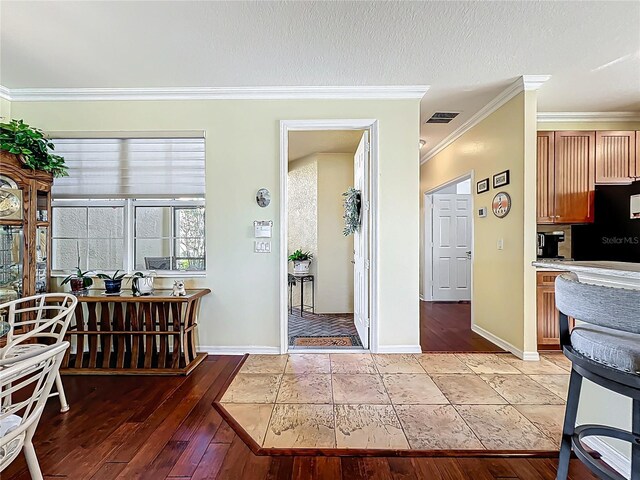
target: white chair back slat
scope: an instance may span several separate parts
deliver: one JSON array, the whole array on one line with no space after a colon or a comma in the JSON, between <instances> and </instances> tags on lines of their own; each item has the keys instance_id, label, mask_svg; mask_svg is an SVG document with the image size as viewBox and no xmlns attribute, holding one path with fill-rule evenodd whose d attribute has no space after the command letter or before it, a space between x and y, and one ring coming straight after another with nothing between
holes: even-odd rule
<instances>
[{"instance_id":1,"label":"white chair back slat","mask_svg":"<svg viewBox=\"0 0 640 480\"><path fill-rule=\"evenodd\" d=\"M25 443L31 446L32 439L59 369L65 351L69 346L68 341L42 348L36 356L32 353L19 357L14 358L12 365L0 367L0 405L4 405L0 412L0 422L6 422L18 420L0 439L0 472L4 470L19 454ZM14 402L5 402L14 394L23 388L28 396L25 400ZM33 467L33 458L27 458L32 477L41 478L38 472L32 471L32 467L39 470L36 459ZM31 457L31 452L24 452Z\"/></svg>"},{"instance_id":2,"label":"white chair back slat","mask_svg":"<svg viewBox=\"0 0 640 480\"><path fill-rule=\"evenodd\" d=\"M19 345L42 339L47 339L57 343L63 341L77 303L77 298L73 295L61 293L50 293L17 299L0 305L0 311L8 311L7 321L11 328L7 337L6 347L0 348L0 360L6 358L11 355L11 351ZM21 332L16 333L17 329Z\"/></svg>"}]
</instances>

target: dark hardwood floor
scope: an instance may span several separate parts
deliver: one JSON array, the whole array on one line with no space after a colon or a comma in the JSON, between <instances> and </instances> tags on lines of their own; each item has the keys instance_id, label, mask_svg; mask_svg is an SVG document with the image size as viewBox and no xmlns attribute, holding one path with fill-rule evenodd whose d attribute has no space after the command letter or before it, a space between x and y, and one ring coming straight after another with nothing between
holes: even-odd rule
<instances>
[{"instance_id":1,"label":"dark hardwood floor","mask_svg":"<svg viewBox=\"0 0 640 480\"><path fill-rule=\"evenodd\" d=\"M420 342L423 352L503 352L505 351L471 330L471 303L463 303L425 302L420 301Z\"/></svg>"},{"instance_id":2,"label":"dark hardwood floor","mask_svg":"<svg viewBox=\"0 0 640 480\"><path fill-rule=\"evenodd\" d=\"M551 480L555 478L557 460L553 458L420 458L278 456L255 456L212 406L212 402L242 358L238 356L208 357L189 377L71 376L63 378L72 411L60 415L57 399L49 401L35 436L35 447L46 479L180 479L276 480L302 479L351 480L421 480L468 480ZM29 479L24 458L22 454L0 475L2 480ZM590 480L595 478L576 460L572 460L571 480Z\"/></svg>"}]
</instances>

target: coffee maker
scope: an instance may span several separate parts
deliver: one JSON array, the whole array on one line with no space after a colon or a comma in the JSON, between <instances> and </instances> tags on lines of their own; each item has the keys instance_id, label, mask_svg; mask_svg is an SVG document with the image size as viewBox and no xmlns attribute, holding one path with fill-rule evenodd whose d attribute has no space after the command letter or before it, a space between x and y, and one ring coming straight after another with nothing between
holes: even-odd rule
<instances>
[{"instance_id":1,"label":"coffee maker","mask_svg":"<svg viewBox=\"0 0 640 480\"><path fill-rule=\"evenodd\" d=\"M559 248L559 243L565 241L565 235L563 231L552 231L554 232L537 233L537 254L538 258L565 258L560 256L558 252Z\"/></svg>"}]
</instances>

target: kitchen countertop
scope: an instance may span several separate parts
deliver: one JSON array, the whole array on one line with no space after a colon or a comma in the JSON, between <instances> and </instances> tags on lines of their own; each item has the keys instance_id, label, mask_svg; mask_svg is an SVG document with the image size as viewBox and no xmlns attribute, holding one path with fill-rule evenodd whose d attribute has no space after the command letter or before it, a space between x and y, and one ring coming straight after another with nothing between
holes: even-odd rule
<instances>
[{"instance_id":1,"label":"kitchen countertop","mask_svg":"<svg viewBox=\"0 0 640 480\"><path fill-rule=\"evenodd\" d=\"M576 261L548 260L540 259L531 264L541 270L568 271L576 273L581 281L589 283L608 284L617 284L624 287L640 288L640 263L605 261Z\"/></svg>"}]
</instances>

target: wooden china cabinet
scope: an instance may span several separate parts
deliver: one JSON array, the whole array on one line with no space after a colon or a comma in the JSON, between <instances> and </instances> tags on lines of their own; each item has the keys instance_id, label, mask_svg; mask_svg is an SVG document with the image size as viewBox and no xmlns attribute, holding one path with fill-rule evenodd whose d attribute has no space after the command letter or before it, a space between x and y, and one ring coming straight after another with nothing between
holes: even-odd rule
<instances>
[{"instance_id":1,"label":"wooden china cabinet","mask_svg":"<svg viewBox=\"0 0 640 480\"><path fill-rule=\"evenodd\" d=\"M15 155L2 151L0 155L0 303L49 291L51 236L51 190L53 179L50 173L25 168Z\"/></svg>"}]
</instances>

